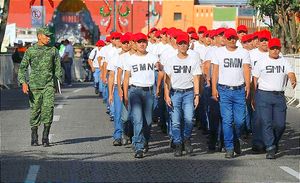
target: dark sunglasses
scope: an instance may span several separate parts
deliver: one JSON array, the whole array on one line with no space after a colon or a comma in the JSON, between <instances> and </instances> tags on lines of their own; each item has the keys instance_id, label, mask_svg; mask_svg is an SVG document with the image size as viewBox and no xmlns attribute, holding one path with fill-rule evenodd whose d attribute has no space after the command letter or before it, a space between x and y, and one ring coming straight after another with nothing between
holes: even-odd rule
<instances>
[{"instance_id":1,"label":"dark sunglasses","mask_svg":"<svg viewBox=\"0 0 300 183\"><path fill-rule=\"evenodd\" d=\"M121 43L123 44L129 44L129 42L127 41L123 42Z\"/></svg>"},{"instance_id":2,"label":"dark sunglasses","mask_svg":"<svg viewBox=\"0 0 300 183\"><path fill-rule=\"evenodd\" d=\"M137 43L147 43L147 41L142 39L143 40L138 40Z\"/></svg>"},{"instance_id":3,"label":"dark sunglasses","mask_svg":"<svg viewBox=\"0 0 300 183\"><path fill-rule=\"evenodd\" d=\"M177 44L179 45L187 45L188 43L184 41L182 41Z\"/></svg>"},{"instance_id":4,"label":"dark sunglasses","mask_svg":"<svg viewBox=\"0 0 300 183\"><path fill-rule=\"evenodd\" d=\"M281 48L277 46L274 46L269 49L271 50L276 50L274 49L280 50Z\"/></svg>"},{"instance_id":5,"label":"dark sunglasses","mask_svg":"<svg viewBox=\"0 0 300 183\"><path fill-rule=\"evenodd\" d=\"M243 33L247 34L247 32L243 31L239 31L237 32L238 34Z\"/></svg>"},{"instance_id":6,"label":"dark sunglasses","mask_svg":"<svg viewBox=\"0 0 300 183\"><path fill-rule=\"evenodd\" d=\"M259 40L261 41L260 42L268 41L268 39L264 38L263 38Z\"/></svg>"},{"instance_id":7,"label":"dark sunglasses","mask_svg":"<svg viewBox=\"0 0 300 183\"><path fill-rule=\"evenodd\" d=\"M229 41L238 39L234 36L232 36L226 39Z\"/></svg>"}]
</instances>

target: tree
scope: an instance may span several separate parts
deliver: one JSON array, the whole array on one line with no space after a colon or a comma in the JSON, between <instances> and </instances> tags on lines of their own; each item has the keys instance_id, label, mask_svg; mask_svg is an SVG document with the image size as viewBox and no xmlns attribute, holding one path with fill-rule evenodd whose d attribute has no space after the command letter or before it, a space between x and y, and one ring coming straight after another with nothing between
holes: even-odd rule
<instances>
[{"instance_id":1,"label":"tree","mask_svg":"<svg viewBox=\"0 0 300 183\"><path fill-rule=\"evenodd\" d=\"M0 49L1 51L2 43L4 38L5 32L7 21L8 16L9 4L10 0L4 0L4 4L2 10L1 9L0 20L1 20L0 27Z\"/></svg>"},{"instance_id":2,"label":"tree","mask_svg":"<svg viewBox=\"0 0 300 183\"><path fill-rule=\"evenodd\" d=\"M283 46L282 51L284 53L289 53L291 54L298 53L300 48L300 25L296 21L297 16L299 16L300 4L300 0L250 0L250 5L254 7L258 13L258 17L259 16L261 20L263 16L268 16L270 19L270 24L268 25L274 37L279 37L281 40Z\"/></svg>"}]
</instances>

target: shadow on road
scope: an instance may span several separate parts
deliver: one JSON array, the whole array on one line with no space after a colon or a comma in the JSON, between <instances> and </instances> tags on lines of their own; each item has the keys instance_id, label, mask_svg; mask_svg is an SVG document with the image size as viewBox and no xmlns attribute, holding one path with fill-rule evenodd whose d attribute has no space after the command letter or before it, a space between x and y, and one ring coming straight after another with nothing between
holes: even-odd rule
<instances>
[{"instance_id":1,"label":"shadow on road","mask_svg":"<svg viewBox=\"0 0 300 183\"><path fill-rule=\"evenodd\" d=\"M87 142L93 142L102 140L112 138L112 136L102 136L100 137L88 137L82 138L68 139L61 141L52 143L51 145L60 145L71 144L75 144Z\"/></svg>"}]
</instances>

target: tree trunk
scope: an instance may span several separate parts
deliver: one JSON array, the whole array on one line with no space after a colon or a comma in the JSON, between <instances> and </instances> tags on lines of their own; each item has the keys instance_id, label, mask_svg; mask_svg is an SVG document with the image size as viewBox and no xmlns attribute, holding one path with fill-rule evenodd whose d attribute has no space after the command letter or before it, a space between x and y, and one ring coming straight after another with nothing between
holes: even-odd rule
<instances>
[{"instance_id":1,"label":"tree trunk","mask_svg":"<svg viewBox=\"0 0 300 183\"><path fill-rule=\"evenodd\" d=\"M2 46L2 45L5 33L5 31L7 23L8 13L10 0L4 0L3 12L2 14L0 26L0 51Z\"/></svg>"}]
</instances>

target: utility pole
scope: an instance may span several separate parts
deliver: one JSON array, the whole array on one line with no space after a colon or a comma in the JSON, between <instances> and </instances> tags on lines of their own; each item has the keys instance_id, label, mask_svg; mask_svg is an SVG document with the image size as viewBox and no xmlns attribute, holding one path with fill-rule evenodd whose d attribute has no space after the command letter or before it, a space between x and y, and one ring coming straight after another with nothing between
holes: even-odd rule
<instances>
[{"instance_id":1,"label":"utility pole","mask_svg":"<svg viewBox=\"0 0 300 183\"><path fill-rule=\"evenodd\" d=\"M113 15L114 13L114 17L113 22L114 20L113 25L113 32L117 31L116 30L116 0L114 0L114 10Z\"/></svg>"},{"instance_id":2,"label":"utility pole","mask_svg":"<svg viewBox=\"0 0 300 183\"><path fill-rule=\"evenodd\" d=\"M148 33L150 30L150 0L148 0Z\"/></svg>"},{"instance_id":3,"label":"utility pole","mask_svg":"<svg viewBox=\"0 0 300 183\"><path fill-rule=\"evenodd\" d=\"M133 0L131 0L131 31L133 34Z\"/></svg>"}]
</instances>

